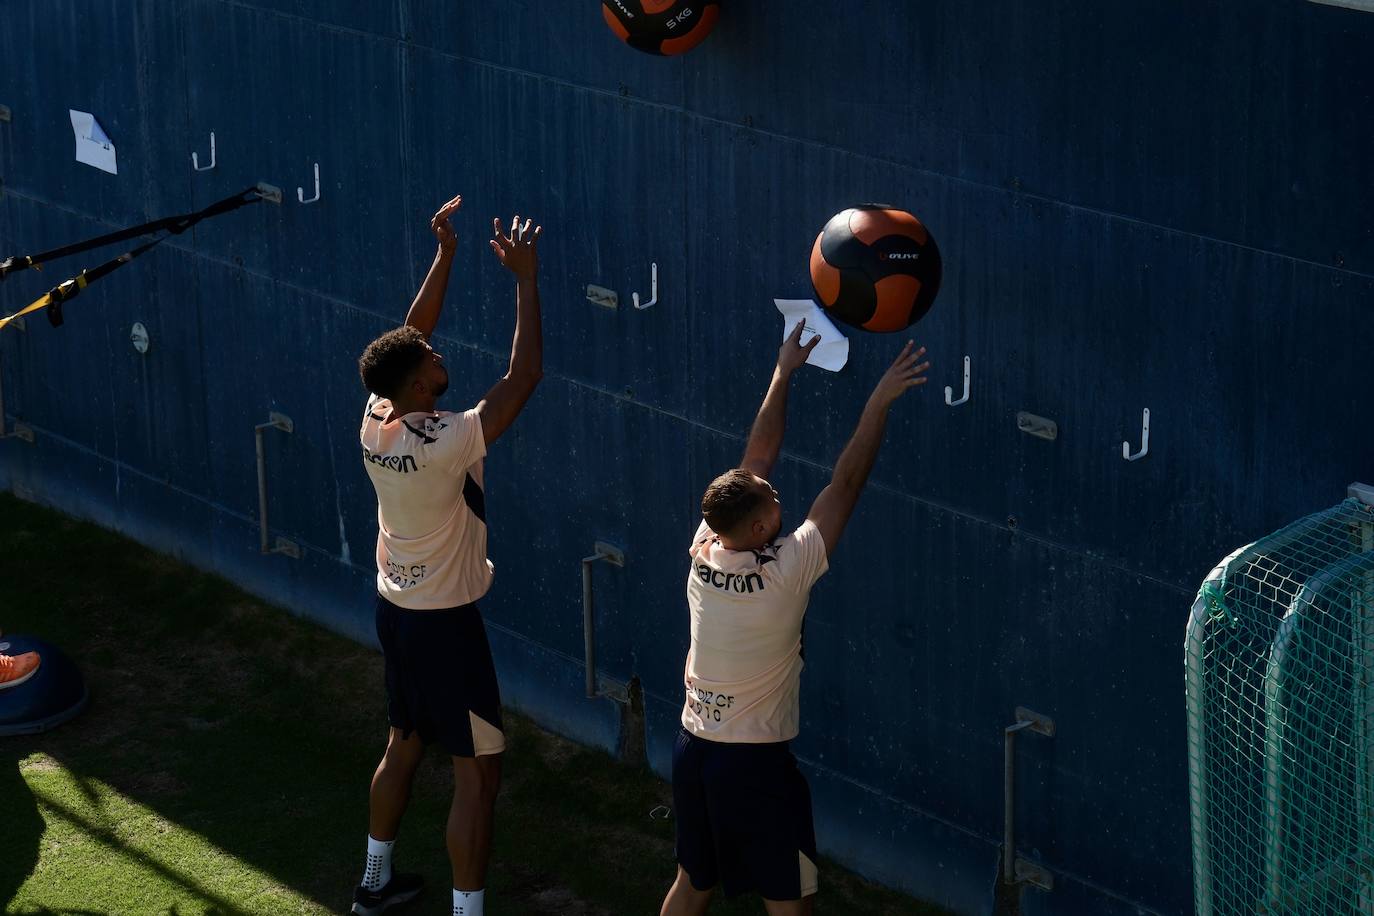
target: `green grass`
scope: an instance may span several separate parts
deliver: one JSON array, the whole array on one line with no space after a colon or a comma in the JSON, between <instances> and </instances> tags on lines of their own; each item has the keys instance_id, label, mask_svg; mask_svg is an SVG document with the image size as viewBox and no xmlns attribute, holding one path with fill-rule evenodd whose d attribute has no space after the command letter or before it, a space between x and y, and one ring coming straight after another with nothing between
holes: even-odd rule
<instances>
[{"instance_id":1,"label":"green grass","mask_svg":"<svg viewBox=\"0 0 1374 916\"><path fill-rule=\"evenodd\" d=\"M386 732L380 655L123 538L0 493L0 627L43 637L63 647L83 667L93 698L82 716L46 735L0 739L0 903L8 914L175 914L179 916L346 913L362 865L368 783ZM489 914L653 915L674 872L671 820L650 819L651 808L672 803L669 787L653 775L561 739L508 712L508 746L489 889ZM403 914L448 914L448 866L441 832L451 793L451 771L436 751L422 768L397 847L398 865L425 873L431 888ZM940 912L824 863L818 911L847 914L923 914ZM760 913L757 900L716 901L712 914Z\"/></svg>"}]
</instances>

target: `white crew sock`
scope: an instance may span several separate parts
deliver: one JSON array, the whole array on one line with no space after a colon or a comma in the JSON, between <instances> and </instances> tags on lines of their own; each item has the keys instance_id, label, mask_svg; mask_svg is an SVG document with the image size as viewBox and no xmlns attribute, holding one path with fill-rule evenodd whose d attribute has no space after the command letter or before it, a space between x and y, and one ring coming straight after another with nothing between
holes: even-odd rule
<instances>
[{"instance_id":1,"label":"white crew sock","mask_svg":"<svg viewBox=\"0 0 1374 916\"><path fill-rule=\"evenodd\" d=\"M368 835L365 872L361 884L365 890L375 891L383 887L390 881L392 873L391 858L394 841L379 841Z\"/></svg>"},{"instance_id":2,"label":"white crew sock","mask_svg":"<svg viewBox=\"0 0 1374 916\"><path fill-rule=\"evenodd\" d=\"M465 891L453 889L453 905L452 916L484 916L484 889L472 891Z\"/></svg>"}]
</instances>

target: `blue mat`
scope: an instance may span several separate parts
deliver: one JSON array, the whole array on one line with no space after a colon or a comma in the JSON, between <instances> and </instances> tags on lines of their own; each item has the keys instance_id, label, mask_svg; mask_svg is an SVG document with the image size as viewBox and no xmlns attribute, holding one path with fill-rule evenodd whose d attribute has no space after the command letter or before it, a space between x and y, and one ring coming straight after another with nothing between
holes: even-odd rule
<instances>
[{"instance_id":1,"label":"blue mat","mask_svg":"<svg viewBox=\"0 0 1374 916\"><path fill-rule=\"evenodd\" d=\"M0 652L16 656L31 651L37 651L42 659L40 667L29 680L17 686L0 689L0 737L44 732L65 722L83 710L89 698L84 678L73 662L56 647L36 638L7 634L0 637Z\"/></svg>"}]
</instances>

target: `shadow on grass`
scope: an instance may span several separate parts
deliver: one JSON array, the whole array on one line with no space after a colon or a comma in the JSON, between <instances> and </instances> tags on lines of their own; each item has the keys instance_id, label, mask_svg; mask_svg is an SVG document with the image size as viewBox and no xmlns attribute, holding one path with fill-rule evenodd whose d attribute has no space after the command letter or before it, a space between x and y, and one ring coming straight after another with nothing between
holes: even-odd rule
<instances>
[{"instance_id":1,"label":"shadow on grass","mask_svg":"<svg viewBox=\"0 0 1374 916\"><path fill-rule=\"evenodd\" d=\"M59 798L22 788L26 800L50 820L57 819L160 879L197 912L227 916L256 916L197 880L210 866L211 846L330 912L346 907L360 866L366 825L366 792L374 756L368 743L329 728L326 696L309 697L309 687L283 675L281 692L262 688L263 702L232 701L213 668L194 661L169 684L134 686L126 675L113 685L109 674L92 665L92 681L102 693L83 717L52 734L31 739L31 748L47 754L69 773L76 796L98 804L100 783L200 839L205 859L189 858L166 864L133 847ZM82 904L112 905L94 885ZM160 704L151 700L148 693L165 693L172 698ZM36 849L43 822L39 817L31 843Z\"/></svg>"},{"instance_id":2,"label":"shadow on grass","mask_svg":"<svg viewBox=\"0 0 1374 916\"><path fill-rule=\"evenodd\" d=\"M0 832L0 906L5 906L15 897L19 888L32 873L38 861L41 839L45 825L37 806L37 802L19 771L19 757L11 751L0 752L0 821L4 828Z\"/></svg>"},{"instance_id":3,"label":"shadow on grass","mask_svg":"<svg viewBox=\"0 0 1374 916\"><path fill-rule=\"evenodd\" d=\"M15 916L113 916L109 911L81 909L56 909L40 906L35 908L27 908L18 912ZM232 916L229 912L211 908L204 911L203 916ZM162 913L160 916L181 916L179 907L173 906Z\"/></svg>"},{"instance_id":4,"label":"shadow on grass","mask_svg":"<svg viewBox=\"0 0 1374 916\"><path fill-rule=\"evenodd\" d=\"M148 855L132 848L118 838L113 832L77 812L71 810L55 799L39 795L34 797L41 801L43 808L51 815L66 822L89 838L96 840L113 854L129 859L140 867L157 874L170 884L174 885L201 901L212 904L206 912L207 916L252 916L252 914L235 906L229 901L205 888L188 876L169 867ZM176 916L177 909L175 905L167 911L168 916ZM69 910L64 912L86 912Z\"/></svg>"},{"instance_id":5,"label":"shadow on grass","mask_svg":"<svg viewBox=\"0 0 1374 916\"><path fill-rule=\"evenodd\" d=\"M0 802L7 816L11 797L19 801L15 825L0 831L0 892L13 893L35 869L44 826L38 804L156 874L189 906L214 906L221 916L240 916L241 911L198 880L217 865L213 847L319 907L309 913L346 911L364 862L368 785L386 738L381 655L252 599L222 580L201 574L125 539L0 494L0 601L5 627L45 632L81 664L91 690L91 705L81 717L48 734L17 739L0 772ZM555 738L512 715L489 889L492 914L603 916L656 912L674 872L671 822L650 819L649 810L672 802L668 787L647 772L622 768L603 755ZM205 842L170 865L151 859L58 799L35 798L19 774L18 760L39 751L60 762L91 801L102 783ZM410 914L448 913L448 863L442 835L452 790L450 762L435 752L421 769L397 848L397 867L429 876L433 887ZM827 910L883 916L937 911L833 869L827 871ZM60 543L89 570L36 593L2 564L37 543ZM79 903L132 911L94 884ZM759 912L758 901L717 901L714 916Z\"/></svg>"},{"instance_id":6,"label":"shadow on grass","mask_svg":"<svg viewBox=\"0 0 1374 916\"><path fill-rule=\"evenodd\" d=\"M210 846L250 866L271 882L314 900L325 913L346 909L362 860L368 782L385 734L375 653L258 604L222 580L203 575L113 534L0 494L0 627L38 632L62 645L86 676L92 700L83 715L49 733L4 739L0 768L0 913L37 868L45 823L17 764L35 752L56 760L73 779L71 799L41 799L52 812L105 844L120 842L98 826L79 822L80 798L96 805L102 783L204 841L195 856L163 866L140 859L193 910L212 905L225 916L241 913L230 900L206 900L197 882L212 865ZM19 585L17 556L40 543L58 543L89 566L89 574L64 579L40 596ZM61 899L85 907L137 911L138 902L109 900L109 890L94 881ZM29 882L22 913L60 905ZM84 878L66 859L66 882ZM140 850L121 845L120 852L139 858Z\"/></svg>"}]
</instances>

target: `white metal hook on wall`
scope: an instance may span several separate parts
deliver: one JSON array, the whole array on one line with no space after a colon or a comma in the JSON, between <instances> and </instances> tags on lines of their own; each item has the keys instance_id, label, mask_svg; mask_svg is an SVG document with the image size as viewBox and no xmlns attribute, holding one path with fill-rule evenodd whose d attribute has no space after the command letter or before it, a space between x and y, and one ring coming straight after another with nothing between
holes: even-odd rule
<instances>
[{"instance_id":1,"label":"white metal hook on wall","mask_svg":"<svg viewBox=\"0 0 1374 916\"><path fill-rule=\"evenodd\" d=\"M651 262L651 298L646 302L641 305L639 293L632 293L632 302L635 309L642 310L646 309L656 304L658 296L658 290L657 267L656 262Z\"/></svg>"},{"instance_id":2,"label":"white metal hook on wall","mask_svg":"<svg viewBox=\"0 0 1374 916\"><path fill-rule=\"evenodd\" d=\"M963 359L963 390L962 397L957 400L953 399L953 389L949 386L945 386L945 403L949 406L957 406L963 404L969 400L970 394L970 370L971 362L970 357L966 355Z\"/></svg>"},{"instance_id":3,"label":"white metal hook on wall","mask_svg":"<svg viewBox=\"0 0 1374 916\"><path fill-rule=\"evenodd\" d=\"M1122 441L1122 454L1124 459L1128 461L1134 461L1145 456L1149 450L1150 411L1146 407L1143 411L1142 428L1142 442L1140 450L1134 453L1131 452L1131 445L1129 441Z\"/></svg>"},{"instance_id":4,"label":"white metal hook on wall","mask_svg":"<svg viewBox=\"0 0 1374 916\"><path fill-rule=\"evenodd\" d=\"M307 200L304 195L304 188L298 186L298 201L303 204L310 204L316 202L320 199L321 195L319 171L319 165L317 161L314 165L314 178L315 192L313 197Z\"/></svg>"},{"instance_id":5,"label":"white metal hook on wall","mask_svg":"<svg viewBox=\"0 0 1374 916\"><path fill-rule=\"evenodd\" d=\"M199 166L198 153L194 152L191 155L194 171L208 171L216 168L216 147L215 134L212 130L210 133L210 164L204 167Z\"/></svg>"}]
</instances>

